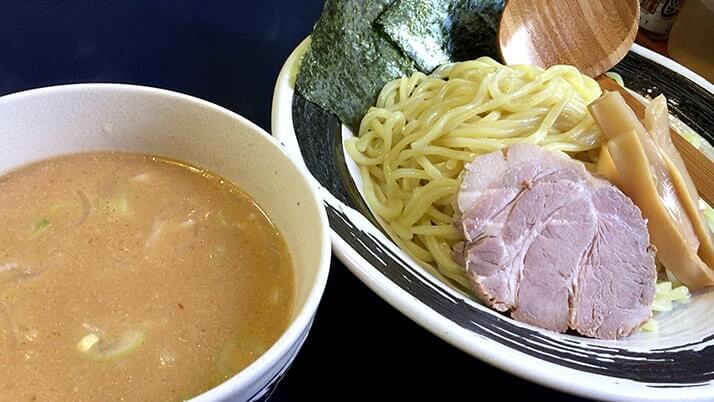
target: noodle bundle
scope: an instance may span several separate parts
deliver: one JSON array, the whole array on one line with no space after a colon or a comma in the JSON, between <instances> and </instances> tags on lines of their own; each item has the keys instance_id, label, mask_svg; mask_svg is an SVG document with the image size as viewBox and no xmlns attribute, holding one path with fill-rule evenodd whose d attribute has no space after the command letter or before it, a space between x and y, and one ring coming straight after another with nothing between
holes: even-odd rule
<instances>
[{"instance_id":1,"label":"noodle bundle","mask_svg":"<svg viewBox=\"0 0 714 402\"><path fill-rule=\"evenodd\" d=\"M469 286L462 267L455 259L455 251L462 238L454 223L454 199L460 185L460 176L465 164L477 156L497 150L517 142L530 142L551 150L561 151L589 162L595 158L603 138L586 106L602 94L597 83L571 66L554 66L546 70L530 65L504 66L486 56L476 60L445 65L428 75L418 73L386 83L375 104L361 120L358 136L345 142L345 149L358 165L364 183L363 192L369 206L404 249L424 263L436 267L442 275L464 286Z\"/></svg>"}]
</instances>

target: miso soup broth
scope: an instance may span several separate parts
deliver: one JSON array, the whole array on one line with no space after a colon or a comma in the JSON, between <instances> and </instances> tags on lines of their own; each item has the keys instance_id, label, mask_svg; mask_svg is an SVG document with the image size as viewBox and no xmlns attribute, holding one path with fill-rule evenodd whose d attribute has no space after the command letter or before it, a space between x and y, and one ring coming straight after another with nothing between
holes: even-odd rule
<instances>
[{"instance_id":1,"label":"miso soup broth","mask_svg":"<svg viewBox=\"0 0 714 402\"><path fill-rule=\"evenodd\" d=\"M67 156L37 163L0 176L0 401L88 400L160 401L188 399L231 377L260 356L287 329L292 307L294 280L289 253L278 231L253 200L233 184L207 172L183 164L151 156L119 153L94 153Z\"/></svg>"}]
</instances>

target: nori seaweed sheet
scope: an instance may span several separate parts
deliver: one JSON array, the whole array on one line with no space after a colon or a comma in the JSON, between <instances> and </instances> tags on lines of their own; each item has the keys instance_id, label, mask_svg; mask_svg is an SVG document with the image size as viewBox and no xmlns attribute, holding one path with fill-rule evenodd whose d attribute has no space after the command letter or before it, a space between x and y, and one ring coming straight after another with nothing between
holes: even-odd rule
<instances>
[{"instance_id":1,"label":"nori seaweed sheet","mask_svg":"<svg viewBox=\"0 0 714 402\"><path fill-rule=\"evenodd\" d=\"M398 0L376 21L398 46L411 58L415 61L420 70L427 74L443 63L474 59L481 56L497 57L497 31L500 15L505 5L505 0Z\"/></svg>"},{"instance_id":2,"label":"nori seaweed sheet","mask_svg":"<svg viewBox=\"0 0 714 402\"><path fill-rule=\"evenodd\" d=\"M474 5L477 9L478 14L491 26L495 33L497 33L501 15L505 6L506 0L482 0L477 2L471 2L474 3L479 3ZM534 5L538 5L535 2Z\"/></svg>"},{"instance_id":3,"label":"nori seaweed sheet","mask_svg":"<svg viewBox=\"0 0 714 402\"><path fill-rule=\"evenodd\" d=\"M303 60L297 79L296 88L304 97L336 115L347 126L356 131L364 114L375 102L381 88L390 80L409 75L416 71L413 61L396 47L385 34L375 27L375 21L395 0L326 0L322 15L316 24L312 36L312 43Z\"/></svg>"}]
</instances>

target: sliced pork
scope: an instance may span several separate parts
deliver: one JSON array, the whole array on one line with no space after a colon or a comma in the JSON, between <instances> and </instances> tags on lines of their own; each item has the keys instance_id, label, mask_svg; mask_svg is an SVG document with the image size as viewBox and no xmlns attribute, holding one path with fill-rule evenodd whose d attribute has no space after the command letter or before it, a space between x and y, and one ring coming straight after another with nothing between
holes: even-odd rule
<instances>
[{"instance_id":1,"label":"sliced pork","mask_svg":"<svg viewBox=\"0 0 714 402\"><path fill-rule=\"evenodd\" d=\"M607 339L612 339L627 335L651 317L651 306L654 296L656 275L654 257L645 223L638 208L618 189L606 181L593 177L581 163L530 144L516 144L507 149L479 157L467 166L456 202L465 239L464 255L465 267L475 293L482 301L499 311L509 311L514 319L563 333L568 327L584 335Z\"/></svg>"}]
</instances>

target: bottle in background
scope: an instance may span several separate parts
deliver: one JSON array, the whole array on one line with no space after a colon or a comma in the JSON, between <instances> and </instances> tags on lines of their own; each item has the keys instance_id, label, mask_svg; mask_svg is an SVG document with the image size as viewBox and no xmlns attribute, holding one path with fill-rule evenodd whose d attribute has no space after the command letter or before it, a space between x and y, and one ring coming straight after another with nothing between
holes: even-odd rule
<instances>
[{"instance_id":1,"label":"bottle in background","mask_svg":"<svg viewBox=\"0 0 714 402\"><path fill-rule=\"evenodd\" d=\"M666 41L673 23L684 1L685 0L640 0L640 19L639 26L643 33L650 39L656 41Z\"/></svg>"},{"instance_id":2,"label":"bottle in background","mask_svg":"<svg viewBox=\"0 0 714 402\"><path fill-rule=\"evenodd\" d=\"M668 52L670 57L698 73L711 82L714 82L714 0L687 0L687 3L683 6L670 34L668 45Z\"/></svg>"}]
</instances>

